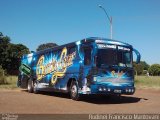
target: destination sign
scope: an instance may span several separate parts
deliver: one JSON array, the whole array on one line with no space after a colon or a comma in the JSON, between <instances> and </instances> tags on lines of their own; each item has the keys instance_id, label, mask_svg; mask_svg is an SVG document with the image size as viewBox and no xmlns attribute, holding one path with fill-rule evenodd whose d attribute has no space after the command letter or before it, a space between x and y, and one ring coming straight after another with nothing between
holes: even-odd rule
<instances>
[{"instance_id":1,"label":"destination sign","mask_svg":"<svg viewBox=\"0 0 160 120\"><path fill-rule=\"evenodd\" d=\"M101 49L105 48L109 48L116 49L116 45L103 44L97 44L99 49L100 47Z\"/></svg>"},{"instance_id":2,"label":"destination sign","mask_svg":"<svg viewBox=\"0 0 160 120\"><path fill-rule=\"evenodd\" d=\"M116 45L104 44L97 44L98 48L100 49L104 49L109 48L116 49ZM121 46L118 46L118 50L130 51L130 48L125 47Z\"/></svg>"},{"instance_id":3,"label":"destination sign","mask_svg":"<svg viewBox=\"0 0 160 120\"><path fill-rule=\"evenodd\" d=\"M118 45L118 50L123 50L130 51L130 49L125 47L119 46Z\"/></svg>"}]
</instances>

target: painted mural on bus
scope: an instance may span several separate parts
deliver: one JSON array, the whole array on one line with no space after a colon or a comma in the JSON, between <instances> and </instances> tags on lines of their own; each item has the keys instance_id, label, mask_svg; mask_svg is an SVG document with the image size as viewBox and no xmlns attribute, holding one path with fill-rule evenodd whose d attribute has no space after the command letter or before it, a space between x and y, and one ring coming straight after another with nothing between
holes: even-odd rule
<instances>
[{"instance_id":1,"label":"painted mural on bus","mask_svg":"<svg viewBox=\"0 0 160 120\"><path fill-rule=\"evenodd\" d=\"M92 95L91 94L118 95L125 94L130 95L134 94L135 90L134 81L133 56L134 52L136 56L136 63L139 63L141 56L139 52L129 44L127 43L115 40L97 37L91 37L63 45L33 53L25 55L21 58L21 65L19 69L19 75L17 83L19 87L28 89L28 92L32 92L37 93L40 91L52 91L69 93L73 100L78 100L82 94Z\"/></svg>"}]
</instances>

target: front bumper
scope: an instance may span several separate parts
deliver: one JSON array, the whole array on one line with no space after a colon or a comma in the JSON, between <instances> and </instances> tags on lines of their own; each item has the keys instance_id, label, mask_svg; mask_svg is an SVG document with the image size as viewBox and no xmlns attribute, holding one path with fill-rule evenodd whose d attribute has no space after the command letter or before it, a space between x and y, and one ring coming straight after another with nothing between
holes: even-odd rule
<instances>
[{"instance_id":1,"label":"front bumper","mask_svg":"<svg viewBox=\"0 0 160 120\"><path fill-rule=\"evenodd\" d=\"M133 86L117 86L109 85L111 86L107 85L96 84L94 85L90 85L89 88L88 86L86 91L80 90L80 94L120 94L129 95L133 95L135 92L135 87Z\"/></svg>"},{"instance_id":2,"label":"front bumper","mask_svg":"<svg viewBox=\"0 0 160 120\"><path fill-rule=\"evenodd\" d=\"M115 86L101 85L97 84L99 85L91 85L90 88L91 92L90 90L90 94L118 94L133 95L135 92L135 87L133 86Z\"/></svg>"}]
</instances>

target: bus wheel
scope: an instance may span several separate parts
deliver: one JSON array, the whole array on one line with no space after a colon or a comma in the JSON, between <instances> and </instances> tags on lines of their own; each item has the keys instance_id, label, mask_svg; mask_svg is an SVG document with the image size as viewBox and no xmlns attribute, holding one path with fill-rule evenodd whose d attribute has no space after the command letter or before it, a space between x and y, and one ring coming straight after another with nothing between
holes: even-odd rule
<instances>
[{"instance_id":1,"label":"bus wheel","mask_svg":"<svg viewBox=\"0 0 160 120\"><path fill-rule=\"evenodd\" d=\"M27 89L29 93L32 93L33 91L33 80L29 79L28 81L28 85Z\"/></svg>"},{"instance_id":2,"label":"bus wheel","mask_svg":"<svg viewBox=\"0 0 160 120\"><path fill-rule=\"evenodd\" d=\"M34 80L33 88L33 92L36 94L38 94L39 90L38 92L37 87L38 83L35 81Z\"/></svg>"},{"instance_id":3,"label":"bus wheel","mask_svg":"<svg viewBox=\"0 0 160 120\"><path fill-rule=\"evenodd\" d=\"M80 97L78 91L78 83L77 85L76 81L72 81L70 88L70 95L71 99L75 100L79 100Z\"/></svg>"}]
</instances>

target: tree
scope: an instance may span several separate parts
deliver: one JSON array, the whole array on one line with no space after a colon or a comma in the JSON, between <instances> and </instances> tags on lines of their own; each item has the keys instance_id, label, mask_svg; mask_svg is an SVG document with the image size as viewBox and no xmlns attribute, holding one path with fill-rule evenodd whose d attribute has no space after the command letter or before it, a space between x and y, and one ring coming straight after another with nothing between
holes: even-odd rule
<instances>
[{"instance_id":1,"label":"tree","mask_svg":"<svg viewBox=\"0 0 160 120\"><path fill-rule=\"evenodd\" d=\"M137 65L134 61L133 64L134 70L136 73L135 74L137 75L146 74L150 66L149 67L149 63L148 65L145 61L142 61L138 64Z\"/></svg>"},{"instance_id":2,"label":"tree","mask_svg":"<svg viewBox=\"0 0 160 120\"><path fill-rule=\"evenodd\" d=\"M0 32L0 44L6 44L10 43L10 38L7 36L3 36L2 32Z\"/></svg>"},{"instance_id":3,"label":"tree","mask_svg":"<svg viewBox=\"0 0 160 120\"><path fill-rule=\"evenodd\" d=\"M141 63L137 64L134 62L133 63L134 70L136 75L141 75L144 69L143 65Z\"/></svg>"},{"instance_id":4,"label":"tree","mask_svg":"<svg viewBox=\"0 0 160 120\"><path fill-rule=\"evenodd\" d=\"M0 66L0 85L3 84L7 84L8 83L6 77L5 76L5 72L2 68L2 66Z\"/></svg>"},{"instance_id":5,"label":"tree","mask_svg":"<svg viewBox=\"0 0 160 120\"><path fill-rule=\"evenodd\" d=\"M139 63L143 66L143 70L147 70L148 72L148 70L150 66L150 65L145 62L146 61L142 61Z\"/></svg>"},{"instance_id":6,"label":"tree","mask_svg":"<svg viewBox=\"0 0 160 120\"><path fill-rule=\"evenodd\" d=\"M23 54L27 54L30 53L28 48L25 45L21 44L14 44L9 42L11 41L10 38L7 36L3 36L3 35L0 31L0 57L1 55L0 60L0 64L4 70L5 69L7 72L7 73L11 74L15 74L18 73L18 69L20 62L21 61L19 61Z\"/></svg>"},{"instance_id":7,"label":"tree","mask_svg":"<svg viewBox=\"0 0 160 120\"><path fill-rule=\"evenodd\" d=\"M0 32L0 57L1 55L0 60L0 65L4 68L2 69L6 69L4 67L5 61L6 63L7 49L8 47L10 42L10 38L6 36L2 36L4 35Z\"/></svg>"},{"instance_id":8,"label":"tree","mask_svg":"<svg viewBox=\"0 0 160 120\"><path fill-rule=\"evenodd\" d=\"M3 36L2 32L0 32L0 36Z\"/></svg>"},{"instance_id":9,"label":"tree","mask_svg":"<svg viewBox=\"0 0 160 120\"><path fill-rule=\"evenodd\" d=\"M149 71L150 75L151 75L155 76L160 75L160 64L154 64L150 66Z\"/></svg>"},{"instance_id":10,"label":"tree","mask_svg":"<svg viewBox=\"0 0 160 120\"><path fill-rule=\"evenodd\" d=\"M13 47L15 47L14 51L15 49L14 53L16 53L16 57L19 58L20 58L25 54L31 53L30 52L29 50L25 45L21 44L17 44Z\"/></svg>"},{"instance_id":11,"label":"tree","mask_svg":"<svg viewBox=\"0 0 160 120\"><path fill-rule=\"evenodd\" d=\"M18 73L18 69L20 64L20 58L25 54L26 54L30 53L28 48L25 46L21 44L9 44L9 46L7 50L7 54L6 59L9 59L7 60L6 61L6 65L5 67L7 68L7 72L10 74L16 74Z\"/></svg>"},{"instance_id":12,"label":"tree","mask_svg":"<svg viewBox=\"0 0 160 120\"><path fill-rule=\"evenodd\" d=\"M58 46L56 43L45 43L47 44L43 44L39 45L37 49L36 50L36 51L40 51L48 48L52 48Z\"/></svg>"}]
</instances>

